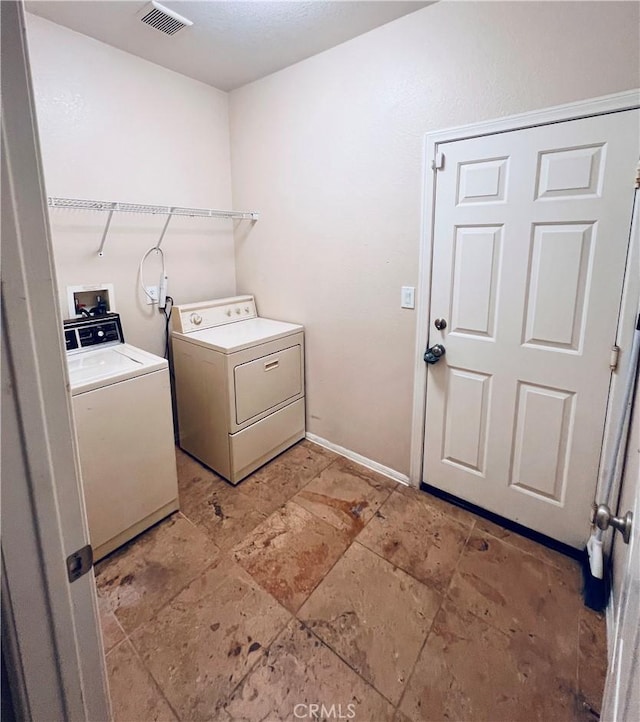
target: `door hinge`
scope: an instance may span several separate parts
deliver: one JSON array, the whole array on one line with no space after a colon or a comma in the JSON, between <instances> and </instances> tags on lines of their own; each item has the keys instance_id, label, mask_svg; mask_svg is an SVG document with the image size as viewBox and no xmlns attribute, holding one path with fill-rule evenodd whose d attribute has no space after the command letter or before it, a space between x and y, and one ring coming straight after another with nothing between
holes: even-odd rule
<instances>
[{"instance_id":1,"label":"door hinge","mask_svg":"<svg viewBox=\"0 0 640 722\"><path fill-rule=\"evenodd\" d=\"M611 371L615 371L617 369L620 347L614 344L611 350L610 363L610 367Z\"/></svg>"},{"instance_id":2,"label":"door hinge","mask_svg":"<svg viewBox=\"0 0 640 722\"><path fill-rule=\"evenodd\" d=\"M93 553L91 545L88 544L67 557L66 562L69 582L74 582L93 568Z\"/></svg>"},{"instance_id":3,"label":"door hinge","mask_svg":"<svg viewBox=\"0 0 640 722\"><path fill-rule=\"evenodd\" d=\"M441 170L444 168L444 164L445 160L444 153L440 152L436 152L433 160L431 166L433 171Z\"/></svg>"}]
</instances>

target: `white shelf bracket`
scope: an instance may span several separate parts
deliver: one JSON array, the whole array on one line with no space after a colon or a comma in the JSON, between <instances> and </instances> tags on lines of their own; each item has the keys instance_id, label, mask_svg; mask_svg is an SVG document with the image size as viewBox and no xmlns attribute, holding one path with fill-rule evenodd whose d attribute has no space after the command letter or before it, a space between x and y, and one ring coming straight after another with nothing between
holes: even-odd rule
<instances>
[{"instance_id":1,"label":"white shelf bracket","mask_svg":"<svg viewBox=\"0 0 640 722\"><path fill-rule=\"evenodd\" d=\"M115 208L116 203L113 203L111 208L109 211L106 223L103 232L100 245L98 252L98 257L103 257L104 253L104 248L107 236L113 215Z\"/></svg>"},{"instance_id":2,"label":"white shelf bracket","mask_svg":"<svg viewBox=\"0 0 640 722\"><path fill-rule=\"evenodd\" d=\"M167 218L162 229L159 239L155 247L156 250L160 250L160 246L163 240L169 224L171 219L173 216L173 208L169 208Z\"/></svg>"}]
</instances>

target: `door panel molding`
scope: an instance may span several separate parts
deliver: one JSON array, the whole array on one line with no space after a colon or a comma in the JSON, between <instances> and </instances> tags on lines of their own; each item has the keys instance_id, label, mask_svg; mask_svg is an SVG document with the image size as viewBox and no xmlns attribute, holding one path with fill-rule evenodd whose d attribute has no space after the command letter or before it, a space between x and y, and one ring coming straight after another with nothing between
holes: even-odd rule
<instances>
[{"instance_id":1,"label":"door panel molding","mask_svg":"<svg viewBox=\"0 0 640 722\"><path fill-rule=\"evenodd\" d=\"M431 166L441 144L446 143L635 109L640 108L640 89L619 93L510 116L504 118L427 133L424 140L424 166L418 296L416 319L416 351L415 356L410 471L409 477L412 485L419 487L422 479L427 372L422 356L431 335L429 326L436 181L436 172ZM563 158L541 155L538 160L539 190L538 203L552 204L554 198L578 195L586 198L598 196L600 185L598 168L602 168L602 157L597 148L567 148ZM457 205L472 207L478 203L494 204L503 202L503 179L508 172L508 165L502 157L488 157L486 168L478 167L475 179L469 165L468 178L458 178ZM624 320L635 313L640 295L640 281L628 271L632 263L628 263L615 342L623 349L628 347L633 329L629 330ZM613 375L605 425L603 453L605 459L611 435L611 415L620 403L621 385L618 380L624 372L622 363L618 373ZM639 252L632 240L628 255L635 259ZM603 469L602 461L597 481L600 486ZM613 343L614 332L612 328L612 338L603 342ZM552 168L554 159L559 162L556 168ZM585 509L585 530L588 513Z\"/></svg>"},{"instance_id":2,"label":"door panel molding","mask_svg":"<svg viewBox=\"0 0 640 722\"><path fill-rule=\"evenodd\" d=\"M530 265L523 320L522 345L543 348L560 352L581 353L586 319L585 305L593 261L594 249L594 228L596 224L592 222L582 223L563 222L550 224L533 222L530 249ZM547 292L556 282L572 288L573 304L559 307Z\"/></svg>"},{"instance_id":3,"label":"door panel molding","mask_svg":"<svg viewBox=\"0 0 640 722\"><path fill-rule=\"evenodd\" d=\"M571 427L575 410L575 395L572 391L518 381L516 397L516 411L508 485L552 504L562 505L564 501L571 435L566 433ZM552 456L540 455L540 448L556 453ZM545 479L553 483L544 486L540 481Z\"/></svg>"}]
</instances>

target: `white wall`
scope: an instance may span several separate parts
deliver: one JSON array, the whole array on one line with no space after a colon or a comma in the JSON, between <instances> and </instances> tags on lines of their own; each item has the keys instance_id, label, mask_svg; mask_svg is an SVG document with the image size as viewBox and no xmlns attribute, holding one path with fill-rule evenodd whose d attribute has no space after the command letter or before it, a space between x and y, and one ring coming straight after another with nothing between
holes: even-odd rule
<instances>
[{"instance_id":1,"label":"white wall","mask_svg":"<svg viewBox=\"0 0 640 722\"><path fill-rule=\"evenodd\" d=\"M35 16L27 15L28 35L47 194L52 196L198 207L231 208L228 107L228 94ZM63 317L67 317L66 285L114 282L117 310L121 313L126 340L149 351L163 353L163 318L156 307L147 306L137 283L138 265L142 253L157 242L165 217L114 215L103 259L96 256L106 215L95 212L52 210L51 223ZM169 278L170 294L180 303L235 293L235 272L232 221L225 220L173 218L163 244ZM156 284L160 273L156 257L150 258L145 277Z\"/></svg>"},{"instance_id":2,"label":"white wall","mask_svg":"<svg viewBox=\"0 0 640 722\"><path fill-rule=\"evenodd\" d=\"M636 3L478 3L440 2L232 93L230 106L233 190L234 205L259 208L262 218L248 238L241 230L236 236L238 290L255 292L261 314L305 323L307 330L308 430L401 472L408 473L416 314L399 308L401 285L417 285L424 133L431 131L639 87L639 9Z\"/></svg>"}]
</instances>

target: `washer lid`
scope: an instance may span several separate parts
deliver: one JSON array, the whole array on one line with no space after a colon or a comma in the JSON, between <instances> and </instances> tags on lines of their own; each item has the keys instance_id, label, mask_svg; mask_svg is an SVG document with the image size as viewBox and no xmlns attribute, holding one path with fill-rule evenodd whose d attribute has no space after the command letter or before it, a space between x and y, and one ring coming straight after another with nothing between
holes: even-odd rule
<instances>
[{"instance_id":1,"label":"washer lid","mask_svg":"<svg viewBox=\"0 0 640 722\"><path fill-rule=\"evenodd\" d=\"M173 332L173 337L181 339L227 354L238 351L303 331L303 326L295 324L258 317L189 333L188 334Z\"/></svg>"},{"instance_id":2,"label":"washer lid","mask_svg":"<svg viewBox=\"0 0 640 722\"><path fill-rule=\"evenodd\" d=\"M123 381L167 367L167 360L127 344L119 344L67 356L70 383L72 395L74 395Z\"/></svg>"}]
</instances>

